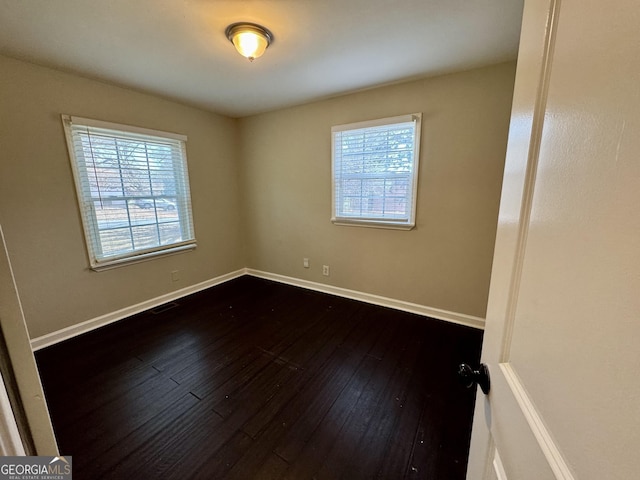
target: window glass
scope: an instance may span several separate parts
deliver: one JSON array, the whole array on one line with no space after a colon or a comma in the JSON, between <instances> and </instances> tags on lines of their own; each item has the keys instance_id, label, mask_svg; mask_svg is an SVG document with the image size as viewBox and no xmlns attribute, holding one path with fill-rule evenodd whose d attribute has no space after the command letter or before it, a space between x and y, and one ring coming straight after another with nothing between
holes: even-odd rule
<instances>
[{"instance_id":1,"label":"window glass","mask_svg":"<svg viewBox=\"0 0 640 480\"><path fill-rule=\"evenodd\" d=\"M403 116L332 127L333 212L332 221L338 224L356 224L368 226L411 229L415 224L415 218L421 113Z\"/></svg>"},{"instance_id":2,"label":"window glass","mask_svg":"<svg viewBox=\"0 0 640 480\"><path fill-rule=\"evenodd\" d=\"M98 269L148 258L148 257L195 247L195 241L188 181L185 136L148 130L75 117L63 116L65 129L89 254L91 267Z\"/></svg>"}]
</instances>

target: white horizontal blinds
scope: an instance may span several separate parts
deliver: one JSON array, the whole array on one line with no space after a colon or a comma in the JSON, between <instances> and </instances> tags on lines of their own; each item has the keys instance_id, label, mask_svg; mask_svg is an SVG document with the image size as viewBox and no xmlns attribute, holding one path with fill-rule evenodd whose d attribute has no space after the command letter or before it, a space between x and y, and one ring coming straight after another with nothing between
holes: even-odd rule
<instances>
[{"instance_id":1,"label":"white horizontal blinds","mask_svg":"<svg viewBox=\"0 0 640 480\"><path fill-rule=\"evenodd\" d=\"M381 221L399 224L412 222L412 213L414 206L414 177L416 162L416 122L413 116L391 118L378 121L391 123L375 124L357 124L333 128L334 179L334 215L336 220L352 220Z\"/></svg>"},{"instance_id":2,"label":"white horizontal blinds","mask_svg":"<svg viewBox=\"0 0 640 480\"><path fill-rule=\"evenodd\" d=\"M184 140L94 126L78 123L73 118L65 123L73 154L78 194L93 265L194 243L194 238Z\"/></svg>"}]
</instances>

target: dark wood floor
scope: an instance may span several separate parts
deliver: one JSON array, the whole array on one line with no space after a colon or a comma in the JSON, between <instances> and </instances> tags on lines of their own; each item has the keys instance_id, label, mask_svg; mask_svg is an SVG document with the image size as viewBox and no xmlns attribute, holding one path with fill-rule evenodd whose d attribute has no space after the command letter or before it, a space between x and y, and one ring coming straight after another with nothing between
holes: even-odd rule
<instances>
[{"instance_id":1,"label":"dark wood floor","mask_svg":"<svg viewBox=\"0 0 640 480\"><path fill-rule=\"evenodd\" d=\"M403 478L457 480L465 477L474 395L457 384L456 367L461 361L474 364L479 360L482 331L246 276L180 300L179 305L162 312L147 312L40 351L36 355L61 452L73 456L74 479L323 479L398 479Z\"/></svg>"}]
</instances>

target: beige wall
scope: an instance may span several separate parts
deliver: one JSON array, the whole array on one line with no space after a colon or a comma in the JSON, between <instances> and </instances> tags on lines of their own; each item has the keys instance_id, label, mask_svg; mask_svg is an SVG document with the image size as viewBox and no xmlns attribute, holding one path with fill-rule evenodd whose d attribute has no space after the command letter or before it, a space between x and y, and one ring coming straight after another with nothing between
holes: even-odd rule
<instances>
[{"instance_id":1,"label":"beige wall","mask_svg":"<svg viewBox=\"0 0 640 480\"><path fill-rule=\"evenodd\" d=\"M240 119L243 199L248 245L248 266L260 270L333 285L475 316L485 315L515 71L515 62L381 88L247 118ZM422 137L416 229L408 231L336 226L331 223L331 187L330 127L334 125L410 113L423 112ZM330 265L331 277L321 276L321 264ZM302 257L310 257L311 269L302 268Z\"/></svg>"},{"instance_id":2,"label":"beige wall","mask_svg":"<svg viewBox=\"0 0 640 480\"><path fill-rule=\"evenodd\" d=\"M0 56L0 218L30 334L34 338L217 276L244 267L245 259L239 217L237 121L155 97L6 58ZM193 251L98 273L88 270L88 262L60 114L62 113L186 134L188 138L187 149L194 217L198 247ZM171 270L180 270L180 280L172 283L170 275Z\"/></svg>"},{"instance_id":3,"label":"beige wall","mask_svg":"<svg viewBox=\"0 0 640 480\"><path fill-rule=\"evenodd\" d=\"M239 120L235 120L152 96L0 56L0 219L32 339L246 266L256 269L334 285L470 315L484 316L490 271L515 67L512 63L386 87ZM194 217L198 246L197 250L98 273L89 269L60 113L186 134ZM331 225L330 132L331 125L422 111L423 123L417 221L417 228L410 232ZM321 264L331 265L331 277L321 276ZM171 282L170 271L180 270L180 281ZM311 269L302 269L302 257L311 258Z\"/></svg>"}]
</instances>

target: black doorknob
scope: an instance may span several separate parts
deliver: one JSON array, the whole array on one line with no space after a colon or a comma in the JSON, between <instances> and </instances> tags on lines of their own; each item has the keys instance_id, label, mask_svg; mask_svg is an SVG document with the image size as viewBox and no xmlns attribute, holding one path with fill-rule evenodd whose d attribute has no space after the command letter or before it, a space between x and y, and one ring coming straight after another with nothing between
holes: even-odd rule
<instances>
[{"instance_id":1,"label":"black doorknob","mask_svg":"<svg viewBox=\"0 0 640 480\"><path fill-rule=\"evenodd\" d=\"M488 367L484 364L481 363L478 370L472 370L474 369L465 363L459 365L458 370L458 376L462 385L467 388L471 388L475 385L478 384L484 394L488 394L490 390L490 377Z\"/></svg>"}]
</instances>

